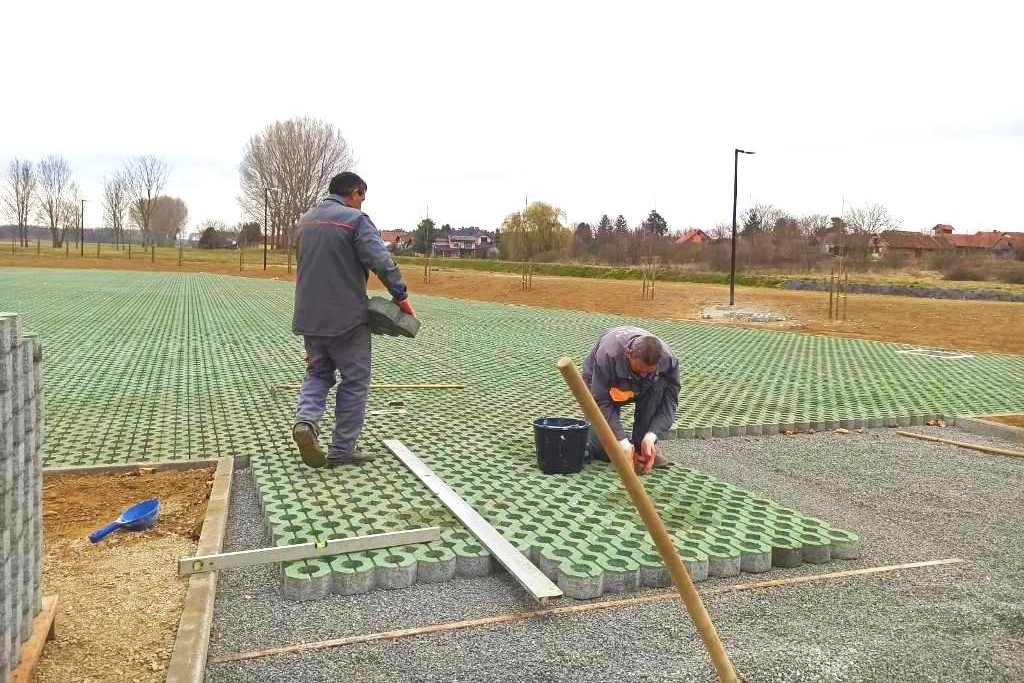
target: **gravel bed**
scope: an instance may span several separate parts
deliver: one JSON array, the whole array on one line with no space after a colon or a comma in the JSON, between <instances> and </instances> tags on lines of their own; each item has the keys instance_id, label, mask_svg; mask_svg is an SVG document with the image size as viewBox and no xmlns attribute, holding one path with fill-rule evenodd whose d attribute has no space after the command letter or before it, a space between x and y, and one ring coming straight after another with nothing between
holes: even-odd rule
<instances>
[{"instance_id":1,"label":"gravel bed","mask_svg":"<svg viewBox=\"0 0 1024 683\"><path fill-rule=\"evenodd\" d=\"M664 451L672 459L859 533L865 546L861 560L770 573L767 578L960 556L966 563L893 574L707 597L706 603L737 668L747 681L1024 681L1024 528L1017 519L1024 504L1024 462L896 436L894 430L874 430L861 434L825 434L665 442ZM209 667L209 682L354 679L369 681L711 681L716 680L698 638L677 604L669 601L321 651ZM218 654L495 614L530 607L516 584L504 576L299 604L280 599L272 569L228 571L221 578L211 651ZM228 536L231 549L260 545L256 500L244 474L234 488ZM976 443L1007 444L950 428L919 428L923 432ZM699 588L709 588L724 582L706 581ZM728 582L751 581L743 575Z\"/></svg>"}]
</instances>

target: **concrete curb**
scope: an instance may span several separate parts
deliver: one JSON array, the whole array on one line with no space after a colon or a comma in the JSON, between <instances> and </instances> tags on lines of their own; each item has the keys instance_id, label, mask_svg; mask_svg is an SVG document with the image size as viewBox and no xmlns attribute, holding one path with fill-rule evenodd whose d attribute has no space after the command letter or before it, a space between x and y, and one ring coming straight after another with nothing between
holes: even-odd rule
<instances>
[{"instance_id":1,"label":"concrete curb","mask_svg":"<svg viewBox=\"0 0 1024 683\"><path fill-rule=\"evenodd\" d=\"M947 421L949 425L980 436L996 438L1015 443L1024 443L1024 429L978 418L962 416L957 416Z\"/></svg>"},{"instance_id":2,"label":"concrete curb","mask_svg":"<svg viewBox=\"0 0 1024 683\"><path fill-rule=\"evenodd\" d=\"M200 683L204 682L218 576L218 571L194 575L190 578L184 606L168 668L166 683ZM236 459L229 455L217 460L217 467L196 554L201 555L216 554L222 551L227 520L233 471L237 464Z\"/></svg>"}]
</instances>

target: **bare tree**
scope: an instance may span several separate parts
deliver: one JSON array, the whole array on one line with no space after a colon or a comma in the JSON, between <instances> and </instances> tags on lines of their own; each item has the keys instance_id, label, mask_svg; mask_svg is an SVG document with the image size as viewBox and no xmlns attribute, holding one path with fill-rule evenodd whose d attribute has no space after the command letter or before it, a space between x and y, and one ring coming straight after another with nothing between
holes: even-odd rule
<instances>
[{"instance_id":1,"label":"bare tree","mask_svg":"<svg viewBox=\"0 0 1024 683\"><path fill-rule=\"evenodd\" d=\"M842 220L850 231L848 242L850 251L859 262L866 263L871 249L872 237L886 230L897 230L901 225L901 221L891 216L885 206L880 204L866 204L865 206L848 209Z\"/></svg>"},{"instance_id":2,"label":"bare tree","mask_svg":"<svg viewBox=\"0 0 1024 683\"><path fill-rule=\"evenodd\" d=\"M52 246L59 248L63 245L64 225L63 214L65 210L65 201L69 192L74 186L71 178L72 174L70 167L66 159L61 156L51 155L41 160L38 165L39 209L39 216L47 222L51 234Z\"/></svg>"},{"instance_id":3,"label":"bare tree","mask_svg":"<svg viewBox=\"0 0 1024 683\"><path fill-rule=\"evenodd\" d=\"M708 231L708 234L713 240L718 241L727 240L731 239L731 232L732 228L731 223L724 222L720 222Z\"/></svg>"},{"instance_id":4,"label":"bare tree","mask_svg":"<svg viewBox=\"0 0 1024 683\"><path fill-rule=\"evenodd\" d=\"M133 211L133 217L142 233L143 244L147 245L152 238L151 231L151 223L156 206L156 201L166 185L170 172L170 166L166 161L153 155L136 156L125 163L123 174L126 185L127 196Z\"/></svg>"},{"instance_id":5,"label":"bare tree","mask_svg":"<svg viewBox=\"0 0 1024 683\"><path fill-rule=\"evenodd\" d=\"M83 228L81 212L81 202L79 190L77 183L72 182L66 188L61 198L55 208L55 221L57 226L55 236L55 246L59 247L63 245L69 229L73 238L80 239Z\"/></svg>"},{"instance_id":6,"label":"bare tree","mask_svg":"<svg viewBox=\"0 0 1024 683\"><path fill-rule=\"evenodd\" d=\"M294 227L300 217L326 194L329 182L334 175L354 167L352 152L345 138L329 123L305 117L271 123L260 133L252 137L247 144L239 167L241 191L239 202L246 216L262 225L264 218L264 202L268 200L269 213L272 220L272 235L277 246L291 245L294 235Z\"/></svg>"},{"instance_id":7,"label":"bare tree","mask_svg":"<svg viewBox=\"0 0 1024 683\"><path fill-rule=\"evenodd\" d=\"M828 232L831 226L831 222L826 214L809 214L799 218L799 224L801 233L805 238L812 239L818 238Z\"/></svg>"},{"instance_id":8,"label":"bare tree","mask_svg":"<svg viewBox=\"0 0 1024 683\"><path fill-rule=\"evenodd\" d=\"M151 208L149 226L146 232L149 241L156 244L165 244L173 242L178 236L187 223L188 209L183 199L161 195L156 197L149 203ZM130 217L133 223L138 226L143 226L144 217L141 212L139 204L133 203L129 210Z\"/></svg>"},{"instance_id":9,"label":"bare tree","mask_svg":"<svg viewBox=\"0 0 1024 683\"><path fill-rule=\"evenodd\" d=\"M771 204L757 203L747 209L743 212L741 220L743 237L747 237L760 232L770 232L774 227L777 220L785 215L783 211Z\"/></svg>"},{"instance_id":10,"label":"bare tree","mask_svg":"<svg viewBox=\"0 0 1024 683\"><path fill-rule=\"evenodd\" d=\"M17 225L19 240L22 246L28 246L28 222L38 201L36 192L38 179L32 161L15 158L10 163L8 168L7 185L3 198L7 212Z\"/></svg>"},{"instance_id":11,"label":"bare tree","mask_svg":"<svg viewBox=\"0 0 1024 683\"><path fill-rule=\"evenodd\" d=\"M127 183L122 173L116 173L112 176L104 179L103 200L104 220L112 229L115 245L122 245L125 220L125 216L130 204Z\"/></svg>"},{"instance_id":12,"label":"bare tree","mask_svg":"<svg viewBox=\"0 0 1024 683\"><path fill-rule=\"evenodd\" d=\"M843 218L846 224L854 234L875 235L886 230L897 230L903 222L891 216L885 206L880 204L867 204L861 207L849 208Z\"/></svg>"}]
</instances>

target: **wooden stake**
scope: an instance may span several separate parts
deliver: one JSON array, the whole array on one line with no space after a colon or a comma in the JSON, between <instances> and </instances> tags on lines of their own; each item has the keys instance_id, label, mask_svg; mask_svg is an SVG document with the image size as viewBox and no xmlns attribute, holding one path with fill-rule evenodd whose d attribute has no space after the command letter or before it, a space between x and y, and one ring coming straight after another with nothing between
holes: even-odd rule
<instances>
[{"instance_id":1,"label":"wooden stake","mask_svg":"<svg viewBox=\"0 0 1024 683\"><path fill-rule=\"evenodd\" d=\"M556 365L597 434L604 451L609 457L642 519L677 587L679 595L704 643L722 683L736 683L741 680L736 673L703 603L700 598L662 521L634 470L632 459L622 452L621 447L571 358L563 357Z\"/></svg>"},{"instance_id":2,"label":"wooden stake","mask_svg":"<svg viewBox=\"0 0 1024 683\"><path fill-rule=\"evenodd\" d=\"M1024 457L1024 452L1015 451L971 443L955 441L927 435L902 431L897 431L897 435L955 446L961 448L974 450L991 454L1010 457Z\"/></svg>"},{"instance_id":3,"label":"wooden stake","mask_svg":"<svg viewBox=\"0 0 1024 683\"><path fill-rule=\"evenodd\" d=\"M56 634L55 617L56 613L57 595L43 597L41 612L34 617L32 629L29 639L22 645L20 662L17 667L12 670L9 679L10 683L31 683L36 666L42 655L46 642L52 640Z\"/></svg>"},{"instance_id":4,"label":"wooden stake","mask_svg":"<svg viewBox=\"0 0 1024 683\"><path fill-rule=\"evenodd\" d=\"M346 637L310 643L305 643L262 650L209 657L209 663L216 664L243 661L293 653L316 651L338 647L405 638L477 627L491 626L509 622L661 602L678 598L676 592L672 591L629 598L612 599L567 606L509 613L493 616L369 634ZM866 568L821 574L814 574L771 580L727 585L701 591L702 594L723 594L833 580L913 569L963 563L961 558L945 559Z\"/></svg>"},{"instance_id":5,"label":"wooden stake","mask_svg":"<svg viewBox=\"0 0 1024 683\"><path fill-rule=\"evenodd\" d=\"M832 320L833 318L833 302L834 298L835 276L835 265L833 264L831 268L830 280L829 287L829 319Z\"/></svg>"}]
</instances>

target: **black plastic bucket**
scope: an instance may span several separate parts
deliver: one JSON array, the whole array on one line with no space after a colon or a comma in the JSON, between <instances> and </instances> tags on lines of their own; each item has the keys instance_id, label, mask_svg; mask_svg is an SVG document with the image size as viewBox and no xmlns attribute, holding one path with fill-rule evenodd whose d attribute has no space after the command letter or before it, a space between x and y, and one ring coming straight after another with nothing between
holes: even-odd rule
<instances>
[{"instance_id":1,"label":"black plastic bucket","mask_svg":"<svg viewBox=\"0 0 1024 683\"><path fill-rule=\"evenodd\" d=\"M533 423L538 467L544 474L562 474L577 473L583 469L590 425L586 420L568 418L547 417L538 419Z\"/></svg>"}]
</instances>

